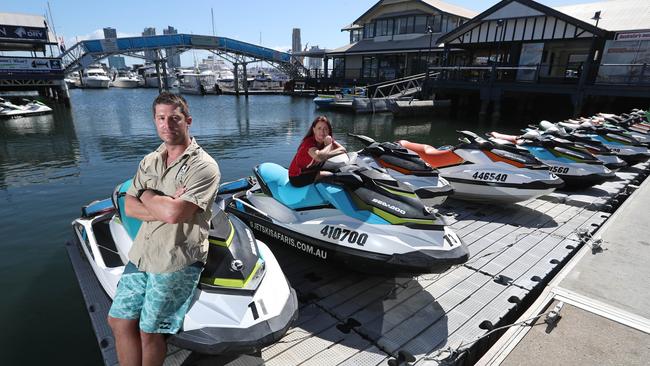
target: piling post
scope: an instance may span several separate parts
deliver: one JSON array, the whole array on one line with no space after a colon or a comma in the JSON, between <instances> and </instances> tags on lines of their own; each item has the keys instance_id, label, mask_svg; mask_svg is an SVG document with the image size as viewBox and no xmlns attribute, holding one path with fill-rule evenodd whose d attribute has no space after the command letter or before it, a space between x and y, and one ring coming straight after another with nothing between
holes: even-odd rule
<instances>
[{"instance_id":1,"label":"piling post","mask_svg":"<svg viewBox=\"0 0 650 366\"><path fill-rule=\"evenodd\" d=\"M234 63L234 85L235 93L238 97L239 95L239 65L238 63Z\"/></svg>"},{"instance_id":2,"label":"piling post","mask_svg":"<svg viewBox=\"0 0 650 366\"><path fill-rule=\"evenodd\" d=\"M247 98L248 96L248 90L247 71L247 64L245 61L243 64L242 62L243 79L243 83L244 93Z\"/></svg>"},{"instance_id":3,"label":"piling post","mask_svg":"<svg viewBox=\"0 0 650 366\"><path fill-rule=\"evenodd\" d=\"M163 76L163 82L164 90L169 90L170 88L168 80L168 77L166 63L167 63L166 60L163 60L162 62Z\"/></svg>"},{"instance_id":4,"label":"piling post","mask_svg":"<svg viewBox=\"0 0 650 366\"><path fill-rule=\"evenodd\" d=\"M158 87L159 93L162 93L163 89L162 88L162 84L160 76L160 60L155 60L154 63L155 63L157 79L158 81Z\"/></svg>"}]
</instances>

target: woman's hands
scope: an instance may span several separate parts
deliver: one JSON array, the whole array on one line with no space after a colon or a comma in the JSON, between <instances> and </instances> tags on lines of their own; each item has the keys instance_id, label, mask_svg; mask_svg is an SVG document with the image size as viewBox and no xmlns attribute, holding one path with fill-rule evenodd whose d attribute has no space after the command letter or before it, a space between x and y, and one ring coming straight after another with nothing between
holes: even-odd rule
<instances>
[{"instance_id":1,"label":"woman's hands","mask_svg":"<svg viewBox=\"0 0 650 366\"><path fill-rule=\"evenodd\" d=\"M331 145L333 142L333 141L332 137L328 135L324 139L324 143L327 147L327 145Z\"/></svg>"}]
</instances>

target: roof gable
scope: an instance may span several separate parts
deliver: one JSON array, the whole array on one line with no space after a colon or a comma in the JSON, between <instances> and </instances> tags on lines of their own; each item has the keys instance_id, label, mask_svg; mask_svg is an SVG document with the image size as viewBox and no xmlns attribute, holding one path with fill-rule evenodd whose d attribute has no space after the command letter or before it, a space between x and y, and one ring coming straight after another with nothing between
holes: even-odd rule
<instances>
[{"instance_id":1,"label":"roof gable","mask_svg":"<svg viewBox=\"0 0 650 366\"><path fill-rule=\"evenodd\" d=\"M472 16L476 15L476 12L440 1L436 0L380 0L353 22L353 24L358 24L365 21L374 14L377 14L381 7L390 6L398 6L402 5L414 11L421 10L430 13L434 12L443 13L454 15L467 19L471 18ZM391 14L396 10L390 10Z\"/></svg>"},{"instance_id":2,"label":"roof gable","mask_svg":"<svg viewBox=\"0 0 650 366\"><path fill-rule=\"evenodd\" d=\"M546 6L531 0L503 0L486 10L469 21L440 38L439 42L453 44L495 42L496 38L506 41L540 40L574 38L584 38L596 35L601 37L605 36L607 32L581 20L572 17Z\"/></svg>"},{"instance_id":3,"label":"roof gable","mask_svg":"<svg viewBox=\"0 0 650 366\"><path fill-rule=\"evenodd\" d=\"M483 18L487 20L492 19L500 19L513 18L533 16L543 16L544 13L536 9L530 7L524 4L517 2L511 2L489 14Z\"/></svg>"}]
</instances>

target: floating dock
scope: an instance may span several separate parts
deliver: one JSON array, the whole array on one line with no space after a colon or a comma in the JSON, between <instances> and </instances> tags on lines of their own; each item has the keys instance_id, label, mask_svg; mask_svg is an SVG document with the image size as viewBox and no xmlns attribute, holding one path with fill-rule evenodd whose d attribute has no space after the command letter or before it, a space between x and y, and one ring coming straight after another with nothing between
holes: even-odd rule
<instances>
[{"instance_id":1,"label":"floating dock","mask_svg":"<svg viewBox=\"0 0 650 366\"><path fill-rule=\"evenodd\" d=\"M557 193L521 203L506 206L484 205L449 199L439 210L451 227L467 244L471 254L469 261L440 274L423 275L415 277L390 277L370 276L319 262L310 257L300 255L278 243L269 243L291 284L299 294L300 316L294 325L280 341L251 355L208 357L170 347L166 365L194 364L199 365L391 365L439 365L454 359L456 364L473 364L483 355L505 330L496 333L497 328L515 322L539 297L556 274L584 247L590 244L599 229L650 173L648 163L643 163L616 173L618 179L585 191ZM81 288L106 365L117 364L113 339L106 322L109 300L95 279ZM91 268L74 243L68 243L67 248L77 276L94 278Z\"/></svg>"}]
</instances>

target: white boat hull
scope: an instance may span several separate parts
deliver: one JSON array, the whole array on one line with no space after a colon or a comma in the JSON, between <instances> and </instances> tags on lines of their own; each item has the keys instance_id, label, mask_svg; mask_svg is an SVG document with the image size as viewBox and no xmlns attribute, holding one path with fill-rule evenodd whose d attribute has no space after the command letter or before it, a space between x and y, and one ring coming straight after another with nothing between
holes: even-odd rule
<instances>
[{"instance_id":1,"label":"white boat hull","mask_svg":"<svg viewBox=\"0 0 650 366\"><path fill-rule=\"evenodd\" d=\"M136 79L130 79L126 78L122 79L123 78L117 78L117 79L113 81L112 85L113 87L122 88L136 88L140 85L138 85L138 80Z\"/></svg>"},{"instance_id":2,"label":"white boat hull","mask_svg":"<svg viewBox=\"0 0 650 366\"><path fill-rule=\"evenodd\" d=\"M110 79L106 78L84 78L83 81L83 87L88 88L109 88Z\"/></svg>"}]
</instances>

